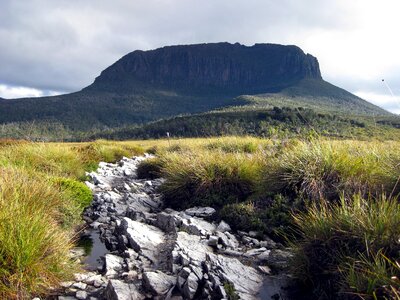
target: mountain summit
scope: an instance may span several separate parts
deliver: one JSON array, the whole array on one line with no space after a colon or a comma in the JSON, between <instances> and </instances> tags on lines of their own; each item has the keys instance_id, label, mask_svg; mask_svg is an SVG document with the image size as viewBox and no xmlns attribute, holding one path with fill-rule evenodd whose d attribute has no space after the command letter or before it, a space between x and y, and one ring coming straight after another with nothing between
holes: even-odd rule
<instances>
[{"instance_id":1,"label":"mountain summit","mask_svg":"<svg viewBox=\"0 0 400 300\"><path fill-rule=\"evenodd\" d=\"M247 105L270 108L274 106L284 106L307 107L317 111L326 111L340 114L369 115L384 115L390 113L322 80L317 58L305 53L298 47L272 44L256 44L252 46L226 43L213 43L192 45L170 46L148 51L137 50L128 54L103 71L91 85L78 92L60 96L6 100L0 100L0 123L16 123L35 122L35 124L60 124L72 132L103 129L142 123L183 114L201 113L222 107Z\"/></svg>"},{"instance_id":2,"label":"mountain summit","mask_svg":"<svg viewBox=\"0 0 400 300\"><path fill-rule=\"evenodd\" d=\"M317 59L310 54L306 54L299 48L295 46L287 46L272 44L256 44L250 47L239 44L216 43L181 46L170 46L148 51L142 51L138 50L130 53L106 69L102 73L88 89L111 90L127 90L134 91L139 88L149 88L172 89L183 93L198 94L231 94L235 95L275 92L292 85L305 78L322 79Z\"/></svg>"}]
</instances>

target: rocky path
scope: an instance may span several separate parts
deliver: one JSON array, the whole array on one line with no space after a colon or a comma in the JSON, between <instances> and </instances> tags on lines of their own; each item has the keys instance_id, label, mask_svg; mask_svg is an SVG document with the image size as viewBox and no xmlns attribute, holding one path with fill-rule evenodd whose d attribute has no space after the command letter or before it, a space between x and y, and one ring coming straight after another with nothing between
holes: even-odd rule
<instances>
[{"instance_id":1,"label":"rocky path","mask_svg":"<svg viewBox=\"0 0 400 300\"><path fill-rule=\"evenodd\" d=\"M141 180L136 178L136 170L139 163L149 156L124 158L116 164L100 163L97 171L89 174L92 180L86 183L94 193L93 204L84 212L84 218L88 225L87 233L98 234L108 250L103 257L101 266L93 271L75 275L75 281L62 283L64 289L58 300L86 299L95 300L107 299L114 300L155 299L226 299L258 299L284 299L279 285L270 274L271 269L284 267L290 254L270 239L258 240L253 232L247 233L243 232L233 233L229 225L222 221L218 224L210 221L215 213L213 208L197 207L178 212L168 208L164 209L161 196L157 192L157 188L162 183L162 179L151 180Z\"/></svg>"}]
</instances>

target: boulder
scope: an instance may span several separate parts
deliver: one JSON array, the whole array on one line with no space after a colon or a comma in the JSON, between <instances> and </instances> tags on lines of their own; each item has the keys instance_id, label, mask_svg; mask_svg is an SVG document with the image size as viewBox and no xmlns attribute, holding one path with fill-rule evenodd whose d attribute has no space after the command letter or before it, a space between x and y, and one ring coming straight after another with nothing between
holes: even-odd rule
<instances>
[{"instance_id":1,"label":"boulder","mask_svg":"<svg viewBox=\"0 0 400 300\"><path fill-rule=\"evenodd\" d=\"M219 224L216 230L222 232L231 231L231 229L230 225L225 222L222 220Z\"/></svg>"},{"instance_id":2,"label":"boulder","mask_svg":"<svg viewBox=\"0 0 400 300\"><path fill-rule=\"evenodd\" d=\"M156 255L158 250L157 250L160 245L165 242L164 232L158 228L154 226L135 221L125 217L122 221L120 227L124 235L128 238L129 246L149 259L153 262L157 261Z\"/></svg>"},{"instance_id":3,"label":"boulder","mask_svg":"<svg viewBox=\"0 0 400 300\"><path fill-rule=\"evenodd\" d=\"M261 257L259 256L260 260L262 258L268 265L276 269L284 269L288 267L290 259L293 257L293 253L292 253L288 251L278 249L274 249L270 251L268 255L265 255Z\"/></svg>"},{"instance_id":4,"label":"boulder","mask_svg":"<svg viewBox=\"0 0 400 300\"><path fill-rule=\"evenodd\" d=\"M263 281L263 276L253 268L249 266L244 265L237 259L209 253L207 256L207 263L209 264L211 269L210 272L216 274L220 278L222 282L228 282L234 285L236 291L240 297L240 299L257 299L257 295L260 291Z\"/></svg>"},{"instance_id":5,"label":"boulder","mask_svg":"<svg viewBox=\"0 0 400 300\"><path fill-rule=\"evenodd\" d=\"M124 262L123 258L120 257L112 254L107 253L104 257L104 264L103 268L104 274L107 278L112 278L117 276L118 272L122 270L122 266Z\"/></svg>"},{"instance_id":6,"label":"boulder","mask_svg":"<svg viewBox=\"0 0 400 300\"><path fill-rule=\"evenodd\" d=\"M194 207L192 208L186 209L185 212L188 215L198 217L205 217L203 218L209 217L215 214L216 212L217 211L213 208L209 207Z\"/></svg>"},{"instance_id":7,"label":"boulder","mask_svg":"<svg viewBox=\"0 0 400 300\"><path fill-rule=\"evenodd\" d=\"M142 300L146 298L138 289L134 284L131 284L125 283L119 280L110 280L105 290L104 294L104 298L108 300Z\"/></svg>"},{"instance_id":8,"label":"boulder","mask_svg":"<svg viewBox=\"0 0 400 300\"><path fill-rule=\"evenodd\" d=\"M181 260L188 260L188 263L199 266L201 266L202 263L206 258L207 253L212 253L213 251L211 247L207 245L207 240L201 240L200 236L191 235L185 232L178 232L173 253L176 253Z\"/></svg>"},{"instance_id":9,"label":"boulder","mask_svg":"<svg viewBox=\"0 0 400 300\"><path fill-rule=\"evenodd\" d=\"M185 298L186 299L193 299L197 291L199 285L198 281L199 281L198 277L193 273L190 273L183 287L183 295Z\"/></svg>"},{"instance_id":10,"label":"boulder","mask_svg":"<svg viewBox=\"0 0 400 300\"><path fill-rule=\"evenodd\" d=\"M176 278L173 276L168 275L159 271L155 272L144 272L143 275L143 286L150 292L155 296L160 296L165 295L174 287L176 282Z\"/></svg>"}]
</instances>

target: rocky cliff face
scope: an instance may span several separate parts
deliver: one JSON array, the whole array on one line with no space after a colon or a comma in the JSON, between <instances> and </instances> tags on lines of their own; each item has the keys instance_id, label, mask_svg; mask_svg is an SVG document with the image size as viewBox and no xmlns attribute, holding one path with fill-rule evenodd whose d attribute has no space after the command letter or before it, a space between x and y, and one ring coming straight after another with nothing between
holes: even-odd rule
<instances>
[{"instance_id":1,"label":"rocky cliff face","mask_svg":"<svg viewBox=\"0 0 400 300\"><path fill-rule=\"evenodd\" d=\"M299 48L295 46L286 46L271 44L256 44L250 47L238 44L217 43L180 46L171 46L149 51L134 51L125 56L105 70L101 74L88 89L109 90L140 90L152 87L192 94L217 93L242 94L271 92L278 91L295 83L304 78L322 79L317 59L310 54L306 54Z\"/></svg>"}]
</instances>

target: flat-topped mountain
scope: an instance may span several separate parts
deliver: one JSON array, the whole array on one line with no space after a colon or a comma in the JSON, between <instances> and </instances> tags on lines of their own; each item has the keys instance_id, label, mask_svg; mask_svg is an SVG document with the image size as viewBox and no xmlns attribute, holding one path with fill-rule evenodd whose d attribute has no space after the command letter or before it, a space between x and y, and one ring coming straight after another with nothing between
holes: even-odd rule
<instances>
[{"instance_id":1,"label":"flat-topped mountain","mask_svg":"<svg viewBox=\"0 0 400 300\"><path fill-rule=\"evenodd\" d=\"M224 43L172 46L146 51L137 50L128 54L106 69L95 79L94 83L78 92L59 96L8 100L0 99L0 123L24 124L29 123L61 126L72 132L93 130L138 124L179 115L205 112L213 109L251 104L247 107L260 106L265 108L276 106L307 107L317 111L325 111L341 114L368 115L388 115L386 111L326 82L322 78L317 59L309 54L305 54L299 47L270 44L256 44L252 46Z\"/></svg>"},{"instance_id":2,"label":"flat-topped mountain","mask_svg":"<svg viewBox=\"0 0 400 300\"><path fill-rule=\"evenodd\" d=\"M142 88L157 88L177 91L192 94L208 94L212 93L237 95L275 92L292 85L305 78L322 79L317 59L310 54L306 54L299 48L295 46L287 46L271 44L257 44L251 47L238 44L217 43L215 44L203 44L183 46L171 46L148 51L142 51L138 50L130 53L106 69L102 73L88 89L114 91L121 89L132 91Z\"/></svg>"}]
</instances>

